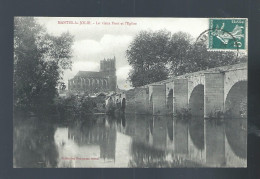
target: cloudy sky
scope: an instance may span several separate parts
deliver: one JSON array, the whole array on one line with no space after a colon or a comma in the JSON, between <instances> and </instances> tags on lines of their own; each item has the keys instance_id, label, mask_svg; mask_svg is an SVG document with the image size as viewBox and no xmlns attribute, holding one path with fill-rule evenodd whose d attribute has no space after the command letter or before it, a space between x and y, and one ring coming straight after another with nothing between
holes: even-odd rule
<instances>
[{"instance_id":1,"label":"cloudy sky","mask_svg":"<svg viewBox=\"0 0 260 179\"><path fill-rule=\"evenodd\" d=\"M79 70L84 71L99 71L99 63L101 59L116 57L116 63L118 83L119 88L124 89L130 89L130 84L126 80L128 76L128 73L131 68L128 64L127 60L125 56L125 52L130 43L138 32L142 30L150 30L154 31L162 29L165 29L173 33L176 32L181 31L190 33L196 39L203 31L208 29L208 19L196 18L107 18L69 17L36 17L38 22L46 27L48 32L53 35L59 35L64 32L70 32L75 38L73 46L73 63L72 70L65 71L64 78L64 82L67 84L68 79L72 79Z\"/></svg>"}]
</instances>

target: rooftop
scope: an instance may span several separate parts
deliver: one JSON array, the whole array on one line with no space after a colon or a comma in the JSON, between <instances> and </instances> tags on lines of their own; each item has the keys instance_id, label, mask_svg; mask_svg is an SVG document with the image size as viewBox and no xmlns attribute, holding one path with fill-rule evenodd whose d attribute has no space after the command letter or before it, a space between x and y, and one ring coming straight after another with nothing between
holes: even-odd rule
<instances>
[{"instance_id":1,"label":"rooftop","mask_svg":"<svg viewBox=\"0 0 260 179\"><path fill-rule=\"evenodd\" d=\"M105 77L105 74L102 72L87 71L79 71L75 76L75 77L79 76L80 77L88 77L101 78Z\"/></svg>"}]
</instances>

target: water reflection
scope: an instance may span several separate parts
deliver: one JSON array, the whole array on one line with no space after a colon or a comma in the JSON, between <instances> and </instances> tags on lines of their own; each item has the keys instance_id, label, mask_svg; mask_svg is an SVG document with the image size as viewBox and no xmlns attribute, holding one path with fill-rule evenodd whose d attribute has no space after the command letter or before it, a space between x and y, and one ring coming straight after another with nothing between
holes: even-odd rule
<instances>
[{"instance_id":1,"label":"water reflection","mask_svg":"<svg viewBox=\"0 0 260 179\"><path fill-rule=\"evenodd\" d=\"M243 119L231 119L226 121L225 130L226 137L225 140L225 144L226 148L225 152L226 160L226 165L229 166L233 166L242 167L246 166L247 152L247 120Z\"/></svg>"},{"instance_id":2,"label":"water reflection","mask_svg":"<svg viewBox=\"0 0 260 179\"><path fill-rule=\"evenodd\" d=\"M222 121L220 120L209 121L201 119L179 120L174 118L162 116L128 115L121 115L113 117L109 117L105 115L96 115L92 120L78 120L65 126L60 124L55 125L45 122L24 123L15 127L14 134L14 159L16 167L246 167L247 158L246 151L247 128L245 119L227 120Z\"/></svg>"},{"instance_id":3,"label":"water reflection","mask_svg":"<svg viewBox=\"0 0 260 179\"><path fill-rule=\"evenodd\" d=\"M221 122L211 121L204 121L205 138L206 165L207 164L209 166L215 166L220 167L225 166L225 138L224 127L224 123L220 121Z\"/></svg>"},{"instance_id":4,"label":"water reflection","mask_svg":"<svg viewBox=\"0 0 260 179\"><path fill-rule=\"evenodd\" d=\"M20 167L25 168L32 167L36 168L45 167L57 167L57 160L58 154L54 140L55 126L48 122L42 121L37 118L32 117L28 120L18 119L24 121L14 125L13 138L13 167Z\"/></svg>"}]
</instances>

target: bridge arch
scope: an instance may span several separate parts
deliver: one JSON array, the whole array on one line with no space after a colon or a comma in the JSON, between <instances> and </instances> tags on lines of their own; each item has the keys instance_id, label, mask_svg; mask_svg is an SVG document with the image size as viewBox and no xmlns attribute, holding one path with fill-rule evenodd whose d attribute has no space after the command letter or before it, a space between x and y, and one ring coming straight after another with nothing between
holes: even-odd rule
<instances>
[{"instance_id":1,"label":"bridge arch","mask_svg":"<svg viewBox=\"0 0 260 179\"><path fill-rule=\"evenodd\" d=\"M170 89L167 95L167 102L166 107L167 105L167 110L169 113L170 114L174 113L173 112L173 89Z\"/></svg>"},{"instance_id":2,"label":"bridge arch","mask_svg":"<svg viewBox=\"0 0 260 179\"><path fill-rule=\"evenodd\" d=\"M245 69L240 69L228 71L225 72L224 87L224 100L226 100L227 96L228 93L231 89L237 82L246 81L247 81L247 68L243 68Z\"/></svg>"},{"instance_id":3,"label":"bridge arch","mask_svg":"<svg viewBox=\"0 0 260 179\"><path fill-rule=\"evenodd\" d=\"M153 113L153 96L152 92L149 96L149 110L152 115Z\"/></svg>"},{"instance_id":4,"label":"bridge arch","mask_svg":"<svg viewBox=\"0 0 260 179\"><path fill-rule=\"evenodd\" d=\"M124 97L121 102L121 108L124 112L125 111L126 103L126 99Z\"/></svg>"},{"instance_id":5,"label":"bridge arch","mask_svg":"<svg viewBox=\"0 0 260 179\"><path fill-rule=\"evenodd\" d=\"M192 116L195 117L204 117L204 85L202 84L198 84L198 85L194 87L191 93L189 100L189 110Z\"/></svg>"},{"instance_id":6,"label":"bridge arch","mask_svg":"<svg viewBox=\"0 0 260 179\"><path fill-rule=\"evenodd\" d=\"M237 118L246 118L247 116L247 82L246 80L242 80L237 82L231 87L226 96L224 107L225 109L225 113L226 117Z\"/></svg>"},{"instance_id":7,"label":"bridge arch","mask_svg":"<svg viewBox=\"0 0 260 179\"><path fill-rule=\"evenodd\" d=\"M194 88L198 86L199 85L205 85L205 76L201 74L200 75L194 76L189 77L188 80L188 102L190 99L192 91L193 93Z\"/></svg>"}]
</instances>

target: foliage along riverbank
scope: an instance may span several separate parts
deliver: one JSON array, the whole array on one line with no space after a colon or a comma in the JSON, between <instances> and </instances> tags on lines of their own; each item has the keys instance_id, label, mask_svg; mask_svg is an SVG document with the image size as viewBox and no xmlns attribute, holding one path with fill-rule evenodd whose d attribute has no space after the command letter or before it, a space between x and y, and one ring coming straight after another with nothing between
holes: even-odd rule
<instances>
[{"instance_id":1,"label":"foliage along riverbank","mask_svg":"<svg viewBox=\"0 0 260 179\"><path fill-rule=\"evenodd\" d=\"M34 113L40 116L51 115L56 112L56 105L53 100L58 96L57 88L61 83L64 70L70 69L72 66L72 46L75 38L69 33L64 33L59 36L54 36L48 33L45 27L40 24L34 17L14 17L14 66L13 89L14 87L13 95L14 113L21 113L23 112L27 114Z\"/></svg>"},{"instance_id":2,"label":"foliage along riverbank","mask_svg":"<svg viewBox=\"0 0 260 179\"><path fill-rule=\"evenodd\" d=\"M73 119L77 118L84 119L88 119L92 117L94 113L105 113L105 97L96 97L94 98L86 96L71 95L71 96L64 98L60 98L60 97L55 100L57 112L60 118L63 119Z\"/></svg>"},{"instance_id":3,"label":"foliage along riverbank","mask_svg":"<svg viewBox=\"0 0 260 179\"><path fill-rule=\"evenodd\" d=\"M72 66L72 46L75 38L69 33L64 33L59 36L54 36L48 33L45 27L38 23L37 19L30 17L15 17L14 22L14 100L14 121L36 116L44 120L51 120L51 118L59 119L80 118L88 117L89 116L98 110L97 104L98 102L88 97L71 96L64 98L60 98L57 90L62 84L62 77L64 70L70 69Z\"/></svg>"},{"instance_id":4,"label":"foliage along riverbank","mask_svg":"<svg viewBox=\"0 0 260 179\"><path fill-rule=\"evenodd\" d=\"M14 119L15 121L25 119L32 118L36 117L42 119L40 120L67 121L76 120L87 119L91 119L95 113L105 113L105 97L96 97L94 98L86 96L71 95L65 98L63 97L57 97L54 99L54 103L51 105L45 104L41 104L40 108L36 110L32 111L18 110L14 110Z\"/></svg>"}]
</instances>

